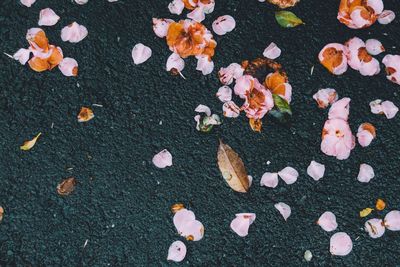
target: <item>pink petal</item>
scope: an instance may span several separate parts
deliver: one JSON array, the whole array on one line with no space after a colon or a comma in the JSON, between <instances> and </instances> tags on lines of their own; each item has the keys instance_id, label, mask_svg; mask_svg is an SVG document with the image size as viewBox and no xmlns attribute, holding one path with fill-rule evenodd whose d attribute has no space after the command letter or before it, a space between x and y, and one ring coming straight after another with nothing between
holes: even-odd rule
<instances>
[{"instance_id":1,"label":"pink petal","mask_svg":"<svg viewBox=\"0 0 400 267\"><path fill-rule=\"evenodd\" d=\"M367 6L368 6L373 9L374 13L378 15L382 13L384 8L384 5L382 0L367 0L366 3L367 1Z\"/></svg>"},{"instance_id":2,"label":"pink petal","mask_svg":"<svg viewBox=\"0 0 400 267\"><path fill-rule=\"evenodd\" d=\"M285 167L285 168L278 172L278 175L283 179L286 184L292 184L296 182L299 175L297 171L294 168L290 167Z\"/></svg>"},{"instance_id":3,"label":"pink petal","mask_svg":"<svg viewBox=\"0 0 400 267\"><path fill-rule=\"evenodd\" d=\"M86 27L75 22L73 22L73 23L63 28L61 32L61 38L64 42L68 41L72 43L77 43L81 41L88 35L88 31Z\"/></svg>"},{"instance_id":4,"label":"pink petal","mask_svg":"<svg viewBox=\"0 0 400 267\"><path fill-rule=\"evenodd\" d=\"M388 119L390 119L394 118L399 110L397 106L395 106L393 102L389 101L385 101L381 103L382 109L382 110L385 115Z\"/></svg>"},{"instance_id":5,"label":"pink petal","mask_svg":"<svg viewBox=\"0 0 400 267\"><path fill-rule=\"evenodd\" d=\"M29 59L31 51L28 49L21 48L13 55L13 59L17 60L23 65L27 64L26 63Z\"/></svg>"},{"instance_id":6,"label":"pink petal","mask_svg":"<svg viewBox=\"0 0 400 267\"><path fill-rule=\"evenodd\" d=\"M281 50L275 43L271 42L269 46L265 49L263 53L264 57L271 59L275 59L278 58L281 54Z\"/></svg>"},{"instance_id":7,"label":"pink petal","mask_svg":"<svg viewBox=\"0 0 400 267\"><path fill-rule=\"evenodd\" d=\"M223 86L219 88L217 93L216 95L222 103L223 101L224 103L232 100L232 89L227 86Z\"/></svg>"},{"instance_id":8,"label":"pink petal","mask_svg":"<svg viewBox=\"0 0 400 267\"><path fill-rule=\"evenodd\" d=\"M370 128L364 128L365 123L364 123L359 126L357 134L357 138L359 143L362 147L366 147L369 146L373 139L375 138L374 133L371 133L368 129Z\"/></svg>"},{"instance_id":9,"label":"pink petal","mask_svg":"<svg viewBox=\"0 0 400 267\"><path fill-rule=\"evenodd\" d=\"M327 120L324 125L321 146L321 151L327 155L331 156L335 156L339 160L347 159L355 145L355 138L352 134L351 130L347 121L340 119L335 119L331 120Z\"/></svg>"},{"instance_id":10,"label":"pink petal","mask_svg":"<svg viewBox=\"0 0 400 267\"><path fill-rule=\"evenodd\" d=\"M195 221L195 214L191 211L186 209L182 209L178 211L177 211L174 216L173 219L174 226L175 226L178 232L182 232L182 228L183 229L185 224L192 221Z\"/></svg>"},{"instance_id":11,"label":"pink petal","mask_svg":"<svg viewBox=\"0 0 400 267\"><path fill-rule=\"evenodd\" d=\"M358 29L366 27L370 25L370 23L368 20L364 19L361 13L361 8L356 8L350 15L350 16L352 20L353 25Z\"/></svg>"},{"instance_id":12,"label":"pink petal","mask_svg":"<svg viewBox=\"0 0 400 267\"><path fill-rule=\"evenodd\" d=\"M173 0L168 6L170 13L180 15L182 12L184 8L184 4L182 0Z\"/></svg>"},{"instance_id":13,"label":"pink petal","mask_svg":"<svg viewBox=\"0 0 400 267\"><path fill-rule=\"evenodd\" d=\"M169 248L168 253L167 260L176 262L180 262L185 258L187 250L186 245L181 241L174 241Z\"/></svg>"},{"instance_id":14,"label":"pink petal","mask_svg":"<svg viewBox=\"0 0 400 267\"><path fill-rule=\"evenodd\" d=\"M387 79L391 81L400 85L400 55L389 55L391 54L387 55L383 58L382 63L385 65L387 74Z\"/></svg>"},{"instance_id":15,"label":"pink petal","mask_svg":"<svg viewBox=\"0 0 400 267\"><path fill-rule=\"evenodd\" d=\"M87 0L75 0L76 3L80 5L83 5L87 3L89 1Z\"/></svg>"},{"instance_id":16,"label":"pink petal","mask_svg":"<svg viewBox=\"0 0 400 267\"><path fill-rule=\"evenodd\" d=\"M341 119L347 121L349 113L349 104L351 100L350 98L343 98L333 103L329 111L328 116L328 117L330 120L335 119Z\"/></svg>"},{"instance_id":17,"label":"pink petal","mask_svg":"<svg viewBox=\"0 0 400 267\"><path fill-rule=\"evenodd\" d=\"M154 18L152 19L153 25L153 30L154 32L158 37L163 38L167 36L169 25L174 21L170 19L160 19Z\"/></svg>"},{"instance_id":18,"label":"pink petal","mask_svg":"<svg viewBox=\"0 0 400 267\"><path fill-rule=\"evenodd\" d=\"M307 174L311 177L316 181L317 181L323 177L325 172L325 165L319 163L315 161L311 161L311 162L307 169Z\"/></svg>"},{"instance_id":19,"label":"pink petal","mask_svg":"<svg viewBox=\"0 0 400 267\"><path fill-rule=\"evenodd\" d=\"M201 104L197 106L195 110L195 111L201 113L205 113L207 116L211 116L211 111L209 107Z\"/></svg>"},{"instance_id":20,"label":"pink petal","mask_svg":"<svg viewBox=\"0 0 400 267\"><path fill-rule=\"evenodd\" d=\"M244 237L248 235L248 230L250 225L255 221L256 217L257 216L253 213L239 213L241 214L236 214L236 218L231 221L230 227L233 231L241 237Z\"/></svg>"},{"instance_id":21,"label":"pink petal","mask_svg":"<svg viewBox=\"0 0 400 267\"><path fill-rule=\"evenodd\" d=\"M180 231L178 230L181 236L185 237L186 238L191 237L194 239L191 241L198 241L202 239L204 235L204 227L202 223L200 221L196 220L190 220L192 221L188 221L182 225Z\"/></svg>"},{"instance_id":22,"label":"pink petal","mask_svg":"<svg viewBox=\"0 0 400 267\"><path fill-rule=\"evenodd\" d=\"M368 39L366 42L366 46L367 52L371 55L377 55L385 51L385 50L382 44L379 40L373 39Z\"/></svg>"},{"instance_id":23,"label":"pink petal","mask_svg":"<svg viewBox=\"0 0 400 267\"><path fill-rule=\"evenodd\" d=\"M388 24L392 22L395 18L396 16L394 12L390 10L384 10L379 16L378 18L378 22L381 24Z\"/></svg>"},{"instance_id":24,"label":"pink petal","mask_svg":"<svg viewBox=\"0 0 400 267\"><path fill-rule=\"evenodd\" d=\"M22 4L27 7L31 7L36 1L37 0L20 0L21 4Z\"/></svg>"},{"instance_id":25,"label":"pink petal","mask_svg":"<svg viewBox=\"0 0 400 267\"><path fill-rule=\"evenodd\" d=\"M210 60L208 56L204 55L202 56L198 56L197 59L197 65L196 70L197 70L201 71L203 75L207 75L211 73L213 71L214 67L214 62L211 60Z\"/></svg>"},{"instance_id":26,"label":"pink petal","mask_svg":"<svg viewBox=\"0 0 400 267\"><path fill-rule=\"evenodd\" d=\"M316 93L313 95L313 99L314 99L317 101L318 105L320 108L324 108L328 107L329 104L332 104L338 100L338 95L335 89L327 88L325 89L321 89Z\"/></svg>"},{"instance_id":27,"label":"pink petal","mask_svg":"<svg viewBox=\"0 0 400 267\"><path fill-rule=\"evenodd\" d=\"M320 52L318 56L320 62L322 62L324 59L324 53L326 49L333 48L337 51L343 53L343 56L341 64L334 69L333 70L333 74L338 75L340 75L347 71L348 66L346 57L344 54L345 48L342 44L336 43L329 43L331 44L327 44Z\"/></svg>"},{"instance_id":28,"label":"pink petal","mask_svg":"<svg viewBox=\"0 0 400 267\"><path fill-rule=\"evenodd\" d=\"M232 16L228 15L224 15L217 18L212 24L212 28L215 33L219 35L224 35L229 32L230 32L236 27L236 23L234 18Z\"/></svg>"},{"instance_id":29,"label":"pink petal","mask_svg":"<svg viewBox=\"0 0 400 267\"><path fill-rule=\"evenodd\" d=\"M231 118L235 118L239 116L240 114L240 108L232 101L228 101L223 104L223 115L226 117Z\"/></svg>"},{"instance_id":30,"label":"pink petal","mask_svg":"<svg viewBox=\"0 0 400 267\"><path fill-rule=\"evenodd\" d=\"M52 26L56 24L59 20L60 18L52 9L48 8L41 10L40 12L38 25L41 26Z\"/></svg>"},{"instance_id":31,"label":"pink petal","mask_svg":"<svg viewBox=\"0 0 400 267\"><path fill-rule=\"evenodd\" d=\"M271 188L275 188L278 184L279 180L278 179L278 174L276 173L271 173L268 172L264 173L261 179L260 184L262 186L270 187Z\"/></svg>"},{"instance_id":32,"label":"pink petal","mask_svg":"<svg viewBox=\"0 0 400 267\"><path fill-rule=\"evenodd\" d=\"M370 237L375 239L381 237L385 232L385 227L383 222L382 219L373 218L365 222L365 231L368 232Z\"/></svg>"},{"instance_id":33,"label":"pink petal","mask_svg":"<svg viewBox=\"0 0 400 267\"><path fill-rule=\"evenodd\" d=\"M77 76L78 71L78 64L76 60L72 58L66 57L59 63L58 67L61 72L66 76Z\"/></svg>"},{"instance_id":34,"label":"pink petal","mask_svg":"<svg viewBox=\"0 0 400 267\"><path fill-rule=\"evenodd\" d=\"M359 182L367 183L375 176L373 168L369 165L364 163L365 164L361 164L360 167L359 173L357 178Z\"/></svg>"},{"instance_id":35,"label":"pink petal","mask_svg":"<svg viewBox=\"0 0 400 267\"><path fill-rule=\"evenodd\" d=\"M361 66L361 61L359 57L359 50L365 48L366 45L364 41L357 37L352 38L346 42L345 47L345 53L347 57L348 61L347 62L350 67L355 70L359 70Z\"/></svg>"},{"instance_id":36,"label":"pink petal","mask_svg":"<svg viewBox=\"0 0 400 267\"><path fill-rule=\"evenodd\" d=\"M205 18L205 13L203 8L202 7L198 7L194 9L194 10L187 14L187 18L191 19L197 22L202 22Z\"/></svg>"},{"instance_id":37,"label":"pink petal","mask_svg":"<svg viewBox=\"0 0 400 267\"><path fill-rule=\"evenodd\" d=\"M221 83L225 85L228 85L232 83L234 79L237 79L243 76L244 69L239 64L235 63L231 63L228 67L224 68L221 68L218 73L219 78Z\"/></svg>"},{"instance_id":38,"label":"pink petal","mask_svg":"<svg viewBox=\"0 0 400 267\"><path fill-rule=\"evenodd\" d=\"M369 103L371 111L374 114L378 114L383 113L382 106L381 107L382 100L378 99L373 101L372 101Z\"/></svg>"},{"instance_id":39,"label":"pink petal","mask_svg":"<svg viewBox=\"0 0 400 267\"><path fill-rule=\"evenodd\" d=\"M142 44L143 43L139 43L135 45L132 50L132 58L134 62L135 65L138 65L143 63L149 59L152 55L152 50L148 47Z\"/></svg>"},{"instance_id":40,"label":"pink petal","mask_svg":"<svg viewBox=\"0 0 400 267\"><path fill-rule=\"evenodd\" d=\"M171 166L172 166L172 156L170 152L168 150L164 149L153 157L152 161L154 165L158 168L165 168Z\"/></svg>"},{"instance_id":41,"label":"pink petal","mask_svg":"<svg viewBox=\"0 0 400 267\"><path fill-rule=\"evenodd\" d=\"M235 94L242 98L245 98L246 93L254 86L254 79L252 76L248 75L243 75L236 80L236 85L235 83L234 90Z\"/></svg>"},{"instance_id":42,"label":"pink petal","mask_svg":"<svg viewBox=\"0 0 400 267\"><path fill-rule=\"evenodd\" d=\"M345 256L349 254L352 250L353 245L351 239L348 234L347 234L343 232L338 232L333 235L330 240L330 253L333 255L341 256Z\"/></svg>"},{"instance_id":43,"label":"pink petal","mask_svg":"<svg viewBox=\"0 0 400 267\"><path fill-rule=\"evenodd\" d=\"M371 58L373 59L369 62L361 62L361 65L359 70L361 75L366 76L370 76L377 75L380 71L380 64L378 60L374 58Z\"/></svg>"},{"instance_id":44,"label":"pink petal","mask_svg":"<svg viewBox=\"0 0 400 267\"><path fill-rule=\"evenodd\" d=\"M318 220L317 223L323 230L329 232L333 231L337 229L338 225L336 221L336 217L332 212L328 211L327 211L323 213Z\"/></svg>"},{"instance_id":45,"label":"pink petal","mask_svg":"<svg viewBox=\"0 0 400 267\"><path fill-rule=\"evenodd\" d=\"M167 60L166 67L167 71L169 71L173 69L175 69L180 72L184 69L185 65L185 63L184 61L178 54L174 53L170 55Z\"/></svg>"},{"instance_id":46,"label":"pink petal","mask_svg":"<svg viewBox=\"0 0 400 267\"><path fill-rule=\"evenodd\" d=\"M280 213L283 217L286 222L287 220L291 214L291 210L290 206L282 202L280 202L274 205L274 206Z\"/></svg>"},{"instance_id":47,"label":"pink petal","mask_svg":"<svg viewBox=\"0 0 400 267\"><path fill-rule=\"evenodd\" d=\"M384 219L384 222L385 226L388 230L395 231L400 231L400 211L396 210L395 210L388 212Z\"/></svg>"}]
</instances>

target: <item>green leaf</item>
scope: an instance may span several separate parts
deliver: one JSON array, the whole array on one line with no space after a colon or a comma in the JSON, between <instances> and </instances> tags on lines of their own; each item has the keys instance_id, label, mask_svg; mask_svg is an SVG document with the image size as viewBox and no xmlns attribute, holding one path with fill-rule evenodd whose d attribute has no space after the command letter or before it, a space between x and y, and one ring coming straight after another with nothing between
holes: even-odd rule
<instances>
[{"instance_id":1,"label":"green leaf","mask_svg":"<svg viewBox=\"0 0 400 267\"><path fill-rule=\"evenodd\" d=\"M288 11L279 11L275 13L275 17L279 25L285 28L292 28L305 23L292 12Z\"/></svg>"},{"instance_id":2,"label":"green leaf","mask_svg":"<svg viewBox=\"0 0 400 267\"><path fill-rule=\"evenodd\" d=\"M290 121L292 114L291 108L289 104L285 99L280 96L276 94L273 94L274 106L274 108L268 113L271 115L275 118L281 123L287 123Z\"/></svg>"}]
</instances>

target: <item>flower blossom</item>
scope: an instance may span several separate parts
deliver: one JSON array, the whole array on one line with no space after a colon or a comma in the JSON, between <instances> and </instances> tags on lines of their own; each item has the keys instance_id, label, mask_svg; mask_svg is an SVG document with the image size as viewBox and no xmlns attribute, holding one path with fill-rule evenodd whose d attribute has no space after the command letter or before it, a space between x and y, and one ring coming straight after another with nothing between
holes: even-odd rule
<instances>
[{"instance_id":1,"label":"flower blossom","mask_svg":"<svg viewBox=\"0 0 400 267\"><path fill-rule=\"evenodd\" d=\"M378 18L383 11L384 7L383 0L341 0L337 17L340 22L346 25L350 28L355 29L359 29L368 27L375 23Z\"/></svg>"}]
</instances>

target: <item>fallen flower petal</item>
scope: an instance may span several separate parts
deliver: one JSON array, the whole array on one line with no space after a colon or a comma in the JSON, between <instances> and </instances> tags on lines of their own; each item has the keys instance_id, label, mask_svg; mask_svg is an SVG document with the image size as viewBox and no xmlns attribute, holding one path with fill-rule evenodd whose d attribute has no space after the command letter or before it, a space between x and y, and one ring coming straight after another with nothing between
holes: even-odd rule
<instances>
[{"instance_id":1,"label":"fallen flower petal","mask_svg":"<svg viewBox=\"0 0 400 267\"><path fill-rule=\"evenodd\" d=\"M52 26L56 24L59 20L60 18L51 8L41 9L39 16L39 20L38 25L41 26Z\"/></svg>"},{"instance_id":2,"label":"fallen flower petal","mask_svg":"<svg viewBox=\"0 0 400 267\"><path fill-rule=\"evenodd\" d=\"M227 86L223 86L219 88L217 93L216 94L216 95L222 103L228 102L232 100L232 89Z\"/></svg>"},{"instance_id":3,"label":"fallen flower petal","mask_svg":"<svg viewBox=\"0 0 400 267\"><path fill-rule=\"evenodd\" d=\"M317 101L319 109L320 108L324 108L328 107L329 104L332 104L338 100L338 95L335 89L327 88L325 89L321 89L316 93L313 95L313 99L314 99Z\"/></svg>"},{"instance_id":4,"label":"fallen flower petal","mask_svg":"<svg viewBox=\"0 0 400 267\"><path fill-rule=\"evenodd\" d=\"M372 141L376 136L376 130L374 126L372 124L368 123L364 123L359 126L357 134L357 138L359 143L362 147L366 147L369 146Z\"/></svg>"},{"instance_id":5,"label":"fallen flower petal","mask_svg":"<svg viewBox=\"0 0 400 267\"><path fill-rule=\"evenodd\" d=\"M367 183L372 179L373 179L375 175L374 172L373 168L369 165L364 163L360 165L359 173L357 178L359 182Z\"/></svg>"},{"instance_id":6,"label":"fallen flower petal","mask_svg":"<svg viewBox=\"0 0 400 267\"><path fill-rule=\"evenodd\" d=\"M72 58L66 57L59 63L58 67L63 74L63 75L68 76L77 76L78 74L78 64L76 60Z\"/></svg>"},{"instance_id":7,"label":"fallen flower petal","mask_svg":"<svg viewBox=\"0 0 400 267\"><path fill-rule=\"evenodd\" d=\"M284 9L286 8L295 6L300 0L268 0L269 3L276 5L280 8ZM259 0L259 2L263 2L266 0Z\"/></svg>"},{"instance_id":8,"label":"fallen flower petal","mask_svg":"<svg viewBox=\"0 0 400 267\"><path fill-rule=\"evenodd\" d=\"M325 165L319 163L313 160L310 164L307 169L307 174L311 177L316 181L317 181L323 177L325 172Z\"/></svg>"},{"instance_id":9,"label":"fallen flower petal","mask_svg":"<svg viewBox=\"0 0 400 267\"><path fill-rule=\"evenodd\" d=\"M336 119L341 119L345 121L349 120L348 119L349 113L349 105L351 100L352 99L345 97L333 103L329 111L328 116L329 120Z\"/></svg>"},{"instance_id":10,"label":"fallen flower petal","mask_svg":"<svg viewBox=\"0 0 400 267\"><path fill-rule=\"evenodd\" d=\"M304 254L304 259L308 262L310 262L311 261L313 256L310 250L306 250Z\"/></svg>"},{"instance_id":11,"label":"fallen flower petal","mask_svg":"<svg viewBox=\"0 0 400 267\"><path fill-rule=\"evenodd\" d=\"M184 69L185 65L184 61L178 54L174 53L170 55L167 60L166 67L167 71L175 71L180 72Z\"/></svg>"},{"instance_id":12,"label":"fallen flower petal","mask_svg":"<svg viewBox=\"0 0 400 267\"><path fill-rule=\"evenodd\" d=\"M271 59L275 59L278 58L281 54L281 50L275 43L271 42L269 46L265 49L263 53L264 57Z\"/></svg>"},{"instance_id":13,"label":"fallen flower petal","mask_svg":"<svg viewBox=\"0 0 400 267\"><path fill-rule=\"evenodd\" d=\"M189 13L187 14L187 18L192 19L194 21L198 22L202 22L205 18L205 13L203 8L201 7L197 7Z\"/></svg>"},{"instance_id":14,"label":"fallen flower petal","mask_svg":"<svg viewBox=\"0 0 400 267\"><path fill-rule=\"evenodd\" d=\"M207 116L211 116L211 111L209 107L201 104L197 106L195 110L195 111L201 113L205 113Z\"/></svg>"},{"instance_id":15,"label":"fallen flower petal","mask_svg":"<svg viewBox=\"0 0 400 267\"><path fill-rule=\"evenodd\" d=\"M330 232L336 230L338 226L336 219L336 217L332 212L328 211L327 211L323 213L318 220L317 223L324 231Z\"/></svg>"},{"instance_id":16,"label":"fallen flower petal","mask_svg":"<svg viewBox=\"0 0 400 267\"><path fill-rule=\"evenodd\" d=\"M379 15L378 20L378 22L383 25L391 23L395 18L396 16L394 12L390 10L385 10Z\"/></svg>"},{"instance_id":17,"label":"fallen flower petal","mask_svg":"<svg viewBox=\"0 0 400 267\"><path fill-rule=\"evenodd\" d=\"M39 28L30 28L27 32L26 36L26 40L28 41L32 48L39 52L43 52L44 53L48 52L49 46L48 38L43 30Z\"/></svg>"},{"instance_id":18,"label":"fallen flower petal","mask_svg":"<svg viewBox=\"0 0 400 267\"><path fill-rule=\"evenodd\" d=\"M385 232L385 227L383 222L382 219L373 218L365 222L364 228L367 233L368 231L369 236L372 238L378 238L382 236Z\"/></svg>"},{"instance_id":19,"label":"fallen flower petal","mask_svg":"<svg viewBox=\"0 0 400 267\"><path fill-rule=\"evenodd\" d=\"M384 224L387 229L393 231L400 231L400 211L396 210L392 210L387 214L386 215L384 219Z\"/></svg>"},{"instance_id":20,"label":"fallen flower petal","mask_svg":"<svg viewBox=\"0 0 400 267\"><path fill-rule=\"evenodd\" d=\"M232 118L237 118L240 114L240 108L232 101L228 101L223 104L223 114L225 117Z\"/></svg>"},{"instance_id":21,"label":"fallen flower petal","mask_svg":"<svg viewBox=\"0 0 400 267\"><path fill-rule=\"evenodd\" d=\"M207 75L211 73L213 71L214 67L214 63L212 60L211 61L207 55L203 55L201 56L197 56L197 63L196 70L197 70L201 71L203 75Z\"/></svg>"},{"instance_id":22,"label":"fallen flower petal","mask_svg":"<svg viewBox=\"0 0 400 267\"><path fill-rule=\"evenodd\" d=\"M152 55L152 50L148 47L142 44L143 43L139 43L135 45L132 50L132 56L134 63L134 64L138 65L143 63L149 59Z\"/></svg>"},{"instance_id":23,"label":"fallen flower petal","mask_svg":"<svg viewBox=\"0 0 400 267\"><path fill-rule=\"evenodd\" d=\"M185 6L182 0L173 0L170 4L169 2L168 8L171 13L174 14L180 15L182 12Z\"/></svg>"},{"instance_id":24,"label":"fallen flower petal","mask_svg":"<svg viewBox=\"0 0 400 267\"><path fill-rule=\"evenodd\" d=\"M366 217L375 209L370 208L366 208L362 210L361 210L359 214L361 218Z\"/></svg>"},{"instance_id":25,"label":"fallen flower petal","mask_svg":"<svg viewBox=\"0 0 400 267\"><path fill-rule=\"evenodd\" d=\"M385 209L386 205L386 203L381 199L377 199L375 206L376 210L381 211Z\"/></svg>"},{"instance_id":26,"label":"fallen flower petal","mask_svg":"<svg viewBox=\"0 0 400 267\"><path fill-rule=\"evenodd\" d=\"M31 7L36 1L37 0L20 0L21 4L27 7Z\"/></svg>"},{"instance_id":27,"label":"fallen flower petal","mask_svg":"<svg viewBox=\"0 0 400 267\"><path fill-rule=\"evenodd\" d=\"M72 193L74 190L77 183L76 179L72 177L65 179L61 182L58 184L57 189L58 194L62 196L66 196Z\"/></svg>"},{"instance_id":28,"label":"fallen flower petal","mask_svg":"<svg viewBox=\"0 0 400 267\"><path fill-rule=\"evenodd\" d=\"M77 43L81 41L88 35L88 31L86 27L82 25L80 25L76 22L74 22L69 25L63 28L61 32L61 38L64 42L68 41L72 43Z\"/></svg>"},{"instance_id":29,"label":"fallen flower petal","mask_svg":"<svg viewBox=\"0 0 400 267\"><path fill-rule=\"evenodd\" d=\"M391 54L387 55L383 58L382 62L385 66L385 68L387 76L386 76L388 80L390 80L392 82L400 85L400 55L389 55Z\"/></svg>"},{"instance_id":30,"label":"fallen flower petal","mask_svg":"<svg viewBox=\"0 0 400 267\"><path fill-rule=\"evenodd\" d=\"M80 5L83 5L87 3L89 1L87 0L75 0L76 3Z\"/></svg>"},{"instance_id":31,"label":"fallen flower petal","mask_svg":"<svg viewBox=\"0 0 400 267\"><path fill-rule=\"evenodd\" d=\"M385 51L385 49L380 41L375 39L368 39L366 42L366 48L369 54L374 55L378 55L383 52Z\"/></svg>"},{"instance_id":32,"label":"fallen flower petal","mask_svg":"<svg viewBox=\"0 0 400 267\"><path fill-rule=\"evenodd\" d=\"M327 155L331 156L335 156L337 159L342 160L347 159L350 155L351 150L355 147L355 138L352 133L347 121L340 119L333 119L331 120L327 120L322 131L321 151Z\"/></svg>"},{"instance_id":33,"label":"fallen flower petal","mask_svg":"<svg viewBox=\"0 0 400 267\"><path fill-rule=\"evenodd\" d=\"M382 100L378 99L373 101L372 101L369 103L371 111L374 114L379 114L383 113L382 106L381 107Z\"/></svg>"},{"instance_id":34,"label":"fallen flower petal","mask_svg":"<svg viewBox=\"0 0 400 267\"><path fill-rule=\"evenodd\" d=\"M153 25L153 30L156 35L161 38L167 37L169 25L174 21L170 19L160 19L154 18L152 19Z\"/></svg>"},{"instance_id":35,"label":"fallen flower petal","mask_svg":"<svg viewBox=\"0 0 400 267\"><path fill-rule=\"evenodd\" d=\"M338 232L333 235L330 240L330 252L332 255L341 256L345 256L349 254L352 250L353 245L351 239L347 233L342 232Z\"/></svg>"},{"instance_id":36,"label":"fallen flower petal","mask_svg":"<svg viewBox=\"0 0 400 267\"><path fill-rule=\"evenodd\" d=\"M275 188L278 184L279 180L278 179L278 173L271 173L267 172L265 173L264 173L261 179L260 184L262 186L270 187L271 188Z\"/></svg>"},{"instance_id":37,"label":"fallen flower petal","mask_svg":"<svg viewBox=\"0 0 400 267\"><path fill-rule=\"evenodd\" d=\"M182 224L180 235L184 237L189 241L198 241L202 239L204 235L204 228L203 224L199 221L197 220L193 220L195 221L189 221L183 225Z\"/></svg>"},{"instance_id":38,"label":"fallen flower petal","mask_svg":"<svg viewBox=\"0 0 400 267\"><path fill-rule=\"evenodd\" d=\"M380 65L378 60L374 58L372 58L371 61L367 62L361 62L360 68L359 70L361 75L366 76L370 76L377 75L380 71Z\"/></svg>"},{"instance_id":39,"label":"fallen flower petal","mask_svg":"<svg viewBox=\"0 0 400 267\"><path fill-rule=\"evenodd\" d=\"M26 151L31 149L36 143L38 139L41 135L41 133L38 133L32 140L26 141L24 142L22 146L20 146L20 149Z\"/></svg>"},{"instance_id":40,"label":"fallen flower petal","mask_svg":"<svg viewBox=\"0 0 400 267\"><path fill-rule=\"evenodd\" d=\"M169 261L180 262L185 258L187 250L186 245L181 241L174 241L170 246L168 252L167 260Z\"/></svg>"},{"instance_id":41,"label":"fallen flower petal","mask_svg":"<svg viewBox=\"0 0 400 267\"><path fill-rule=\"evenodd\" d=\"M397 106L395 106L393 102L389 101L383 101L381 105L382 107L382 111L388 119L390 119L394 118L399 110Z\"/></svg>"},{"instance_id":42,"label":"fallen flower petal","mask_svg":"<svg viewBox=\"0 0 400 267\"><path fill-rule=\"evenodd\" d=\"M26 63L29 59L31 51L28 49L20 48L13 56L12 55L13 59L17 60L23 65L27 64Z\"/></svg>"},{"instance_id":43,"label":"fallen flower petal","mask_svg":"<svg viewBox=\"0 0 400 267\"><path fill-rule=\"evenodd\" d=\"M232 16L228 15L224 15L217 18L212 24L212 28L215 33L219 35L224 35L229 32L230 32L236 27L236 23L234 18Z\"/></svg>"},{"instance_id":44,"label":"fallen flower petal","mask_svg":"<svg viewBox=\"0 0 400 267\"><path fill-rule=\"evenodd\" d=\"M158 168L165 168L171 166L172 166L172 156L170 152L168 150L164 149L153 157L152 161L154 165Z\"/></svg>"},{"instance_id":45,"label":"fallen flower petal","mask_svg":"<svg viewBox=\"0 0 400 267\"><path fill-rule=\"evenodd\" d=\"M251 224L255 221L256 217L257 216L253 213L241 213L239 214L235 214L236 218L231 221L230 227L233 231L241 237L244 237L248 235L248 230Z\"/></svg>"},{"instance_id":46,"label":"fallen flower petal","mask_svg":"<svg viewBox=\"0 0 400 267\"><path fill-rule=\"evenodd\" d=\"M233 81L235 79L237 79L243 76L244 68L243 70L242 66L236 63L232 63L227 67L225 68L221 68L218 73L219 79L222 84L226 85L230 85Z\"/></svg>"},{"instance_id":47,"label":"fallen flower petal","mask_svg":"<svg viewBox=\"0 0 400 267\"><path fill-rule=\"evenodd\" d=\"M94 118L94 114L92 110L91 109L86 107L82 107L77 117L78 118L78 122L86 122Z\"/></svg>"},{"instance_id":48,"label":"fallen flower petal","mask_svg":"<svg viewBox=\"0 0 400 267\"><path fill-rule=\"evenodd\" d=\"M288 218L289 218L291 214L291 210L290 206L282 202L280 202L274 205L274 206L280 213L283 217L286 222Z\"/></svg>"},{"instance_id":49,"label":"fallen flower petal","mask_svg":"<svg viewBox=\"0 0 400 267\"><path fill-rule=\"evenodd\" d=\"M332 74L339 75L340 75L347 71L348 66L347 63L347 59L345 55L344 54L344 46L341 44L336 43L332 43L327 45L320 51L318 58L322 65L329 70Z\"/></svg>"},{"instance_id":50,"label":"fallen flower petal","mask_svg":"<svg viewBox=\"0 0 400 267\"><path fill-rule=\"evenodd\" d=\"M182 232L183 225L184 225L187 223L195 220L195 216L194 212L184 208L179 210L174 214L173 221L174 225L176 228L178 232Z\"/></svg>"},{"instance_id":51,"label":"fallen flower petal","mask_svg":"<svg viewBox=\"0 0 400 267\"><path fill-rule=\"evenodd\" d=\"M278 172L279 177L284 180L285 183L290 185L296 182L299 175L299 174L294 168L290 167L285 167L285 168Z\"/></svg>"}]
</instances>

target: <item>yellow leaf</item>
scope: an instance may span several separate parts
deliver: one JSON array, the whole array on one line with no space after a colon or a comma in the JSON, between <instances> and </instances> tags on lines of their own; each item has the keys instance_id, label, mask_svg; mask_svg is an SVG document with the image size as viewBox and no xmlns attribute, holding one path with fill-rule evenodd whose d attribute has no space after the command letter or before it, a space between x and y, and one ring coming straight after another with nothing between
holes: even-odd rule
<instances>
[{"instance_id":1,"label":"yellow leaf","mask_svg":"<svg viewBox=\"0 0 400 267\"><path fill-rule=\"evenodd\" d=\"M377 210L381 211L381 210L385 209L386 205L386 203L381 199L377 199L376 204L375 206Z\"/></svg>"},{"instance_id":2,"label":"yellow leaf","mask_svg":"<svg viewBox=\"0 0 400 267\"><path fill-rule=\"evenodd\" d=\"M225 144L220 140L220 144L218 150L217 156L218 160L218 165L223 177L230 187L235 191L239 192L244 193L248 192L250 186L250 182L244 164L242 160L236 152L229 146Z\"/></svg>"},{"instance_id":3,"label":"yellow leaf","mask_svg":"<svg viewBox=\"0 0 400 267\"><path fill-rule=\"evenodd\" d=\"M20 145L20 149L26 151L31 149L36 143L41 134L42 133L40 133L36 135L33 139L29 141L25 141L21 147Z\"/></svg>"},{"instance_id":4,"label":"yellow leaf","mask_svg":"<svg viewBox=\"0 0 400 267\"><path fill-rule=\"evenodd\" d=\"M362 218L367 216L375 209L370 208L366 208L361 211L360 212L360 217Z\"/></svg>"}]
</instances>

